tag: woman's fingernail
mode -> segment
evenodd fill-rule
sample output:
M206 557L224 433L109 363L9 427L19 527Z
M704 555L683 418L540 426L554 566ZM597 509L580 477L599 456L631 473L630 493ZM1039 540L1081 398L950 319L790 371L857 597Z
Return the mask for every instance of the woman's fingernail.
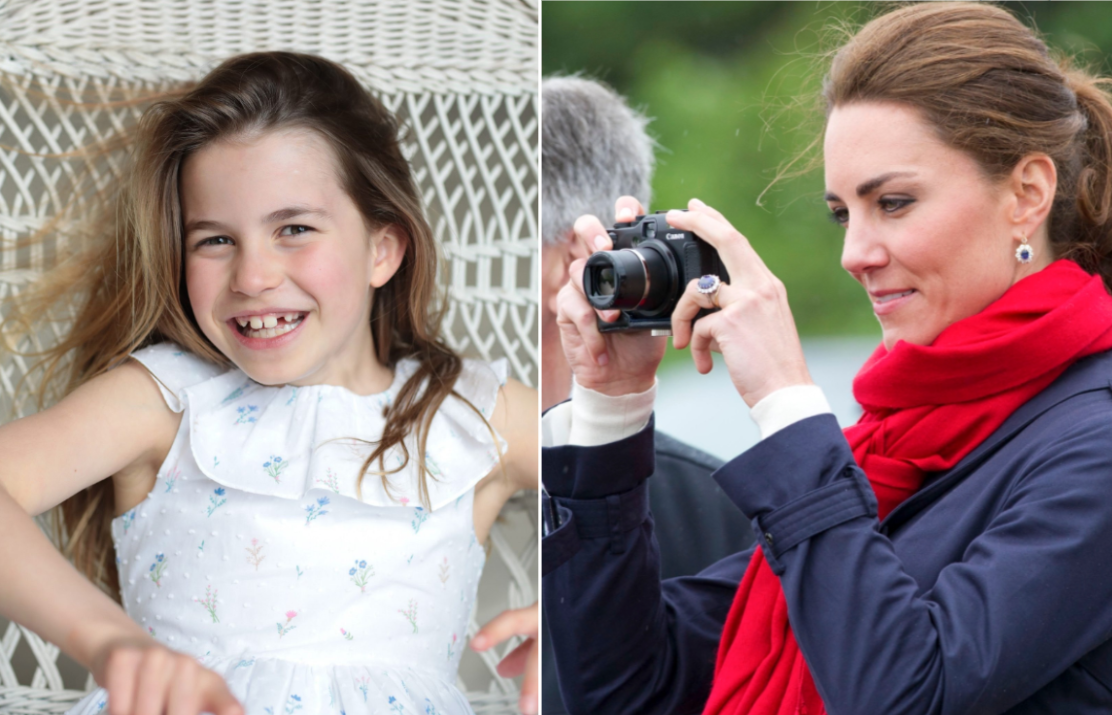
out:
M700 200L696 198L692 198L690 201L690 205L695 208L705 208L706 204Z
M537 697L533 695L521 697L520 705L523 715L535 715L537 712Z
M618 213L618 219L621 221L630 221L635 218L635 214L630 208L626 207L621 209Z
M480 635L472 639L471 643L471 647L476 650L484 648L487 644L486 637Z
M607 366L609 359L608 354L604 352L598 356L596 360L598 365L601 367Z
M605 250L608 240L605 236L600 235L595 237L594 241L594 245L597 250Z

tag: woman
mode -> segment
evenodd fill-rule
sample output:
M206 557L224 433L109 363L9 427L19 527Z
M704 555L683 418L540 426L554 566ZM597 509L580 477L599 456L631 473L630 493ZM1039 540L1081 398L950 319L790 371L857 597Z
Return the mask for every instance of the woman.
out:
M824 90L828 109L824 148L828 206L845 233L842 266L867 289L884 338L853 384L865 415L842 433L809 376L783 287L723 215L697 201L667 217L672 226L697 232L717 249L731 277L730 285L691 282L672 316L676 347L690 346L699 371L711 370L710 350L721 352L733 383L761 428L763 441L719 470L714 478L752 521L760 549L731 556L694 578L659 583L644 481L651 472L652 392L660 350L647 335L601 336L575 277L560 295L563 345L579 385L571 403L547 417L544 473L547 491L555 497L563 526L547 538L545 557L559 553L566 563L545 565L545 602L552 629L562 692L572 712L839 713L961 713L1108 712L1112 701L1112 296L1112 107L1091 77L1057 66L1041 41L1006 11L987 5L946 3L905 7L868 23L835 57ZM576 229L610 248L598 222L582 218ZM642 209L623 199L619 219ZM700 308L722 309L691 323Z

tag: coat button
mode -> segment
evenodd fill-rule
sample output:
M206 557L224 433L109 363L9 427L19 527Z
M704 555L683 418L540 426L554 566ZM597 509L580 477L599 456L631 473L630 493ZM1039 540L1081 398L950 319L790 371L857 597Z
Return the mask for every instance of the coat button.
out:
M764 533L764 537L768 544L771 545L773 544L773 535L769 532Z

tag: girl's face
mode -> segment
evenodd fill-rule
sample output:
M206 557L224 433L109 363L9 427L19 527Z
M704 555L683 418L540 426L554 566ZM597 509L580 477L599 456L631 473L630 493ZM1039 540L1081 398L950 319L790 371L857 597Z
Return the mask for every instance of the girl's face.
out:
M334 384L368 395L388 386L388 373L375 360L369 320L373 289L386 283L400 264L407 241L396 225L369 230L359 210L341 186L333 152L323 138L308 129L290 129L212 143L188 157L181 169L181 199L184 228L186 283L191 306L200 329L217 348L252 379L263 384Z
M972 157L941 142L915 109L894 103L862 102L834 108L829 117L824 142L827 201L835 219L846 228L841 265L868 291L882 328L884 346L890 350L898 340L928 346L948 325L977 313L999 298L1013 283L1051 263L1045 240L1045 224L1038 235L1032 235L1038 226L1020 225L1024 199L1018 198L1010 183L994 183L987 180ZM1014 256L1024 230L1036 252L1036 262L1021 265Z

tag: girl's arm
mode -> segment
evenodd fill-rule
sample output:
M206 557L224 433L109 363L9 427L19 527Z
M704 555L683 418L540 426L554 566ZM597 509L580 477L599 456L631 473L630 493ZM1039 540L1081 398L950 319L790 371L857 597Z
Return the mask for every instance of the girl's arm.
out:
M154 381L140 365L131 361L86 383L50 409L0 427L0 453L6 456L0 467L0 523L5 525L0 551L0 614L38 633L93 673L98 683L108 689L111 715L124 715L142 707L158 711L177 690L177 698L191 714L206 709L229 715L242 711L218 676L201 668L191 657L166 649L147 635L117 604L74 569L36 525L31 515L44 512L81 490L129 467L151 463L155 470L169 448L180 419L165 404ZM180 689L183 682L193 684L188 695Z
M24 625L56 645L91 671L95 655L107 640L118 637L146 637L141 628L127 617L121 608L74 569L55 548L30 517L50 509L74 494L127 467L156 459L155 451L165 440L165 434L180 417L168 409L153 381L139 364L126 364L86 383L49 409L0 427L0 454L6 455L0 466L0 518L7 527L0 548L0 571L9 575L0 586L0 609L6 617Z
M511 378L499 392L495 408L490 420L491 426L507 441L507 451L503 458L503 469L495 469L493 480L489 485L481 484L476 493L476 521L482 520L485 534L507 500L516 492L526 489L537 490L539 463L538 439L539 423L539 407L538 392ZM522 714L531 715L538 711L539 669L537 638L539 619L539 606L535 603L525 608L505 611L485 625L471 642L473 650L484 651L516 635L526 636L526 640L498 664L498 673L504 677L513 677L525 673L519 704Z
M504 456L507 498L518 491L526 489L536 490L538 486L539 452L538 441L539 419L539 402L537 390L528 387L510 377L504 387L500 390L491 422L492 427L508 442L507 452Z
M51 408L0 427L0 452L6 456L0 467L0 485L30 515L42 514L82 490L126 469L146 464L156 470L169 450L182 416L169 410L150 374L137 361L128 362L87 382Z

